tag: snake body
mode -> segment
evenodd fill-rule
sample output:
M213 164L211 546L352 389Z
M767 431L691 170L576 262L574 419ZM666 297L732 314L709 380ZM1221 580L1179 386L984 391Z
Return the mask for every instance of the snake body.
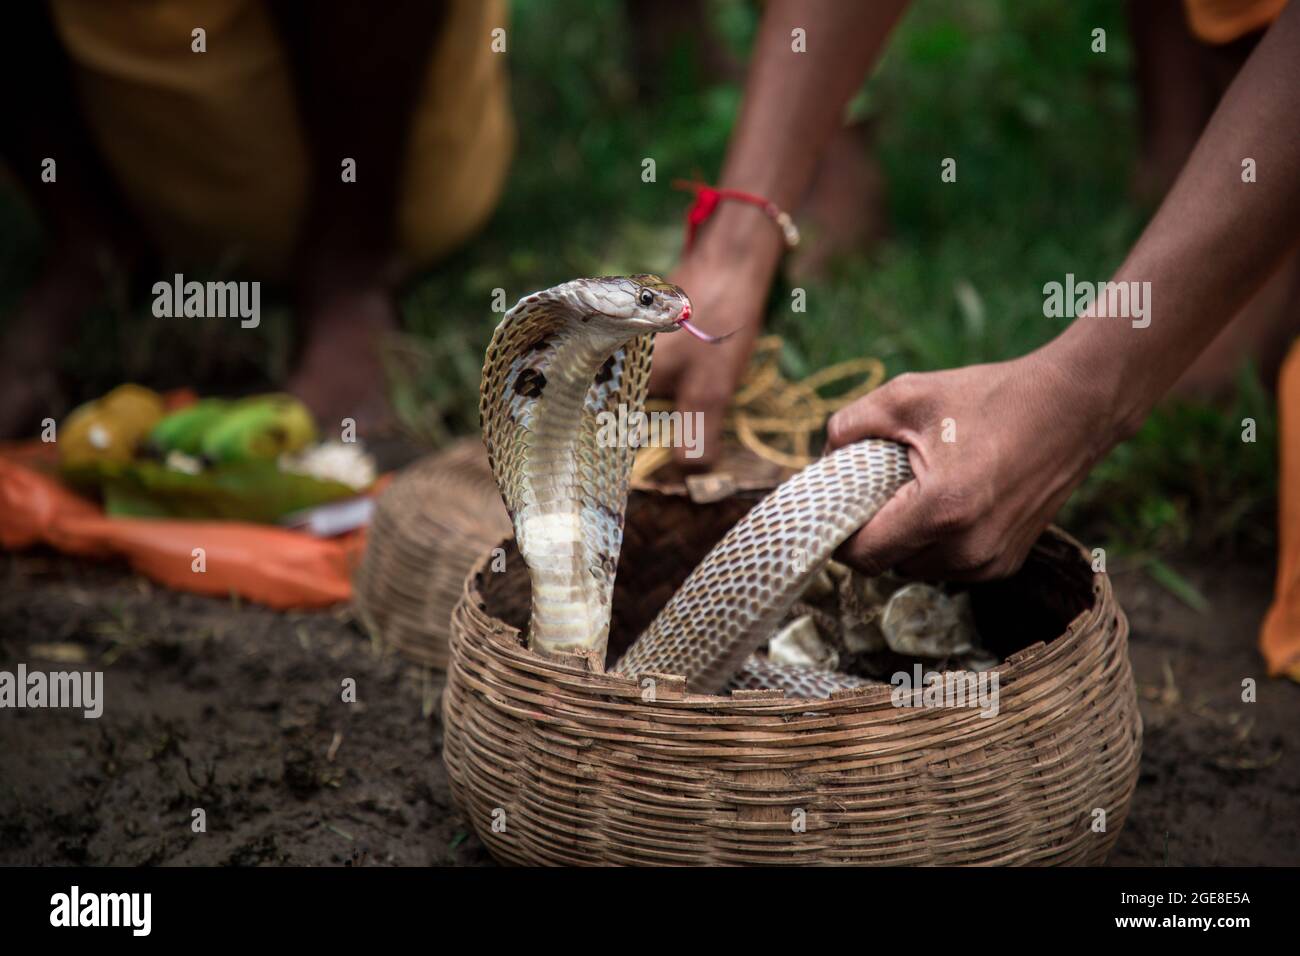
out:
M624 513L634 449L626 442L602 440L601 413L635 412L644 406L654 335L689 327L690 303L683 291L654 275L578 279L525 297L503 318L488 347L481 386L480 411L490 466L507 507L532 586L529 647L542 655L577 654L603 670L610 618L613 581L622 541ZM781 667L754 655L835 548L873 515L911 475L906 449L894 443L874 440L847 446L820 460L782 484L724 536L615 667L628 676L656 673L684 675L692 691L770 687L813 698L863 682L847 675Z

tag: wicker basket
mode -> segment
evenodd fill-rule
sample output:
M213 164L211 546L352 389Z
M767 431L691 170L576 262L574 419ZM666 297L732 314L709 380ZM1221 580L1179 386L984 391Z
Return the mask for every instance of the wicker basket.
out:
M511 532L511 524L492 479L482 442L477 437L458 441L444 451L419 460L402 471L378 499L368 534L366 551L354 578L354 602L360 618L373 637L418 664L443 670L446 666L449 617L462 591L465 577L480 555Z
M520 864L1094 864L1103 862L1125 819L1138 772L1142 728L1127 653L1127 624L1105 575L1093 574L1079 545L1057 530L1045 534L1016 578L974 588L972 598L984 643L1001 656L999 713L989 718L970 708L895 708L889 686L872 687L816 702L791 700L769 690L714 696L686 694L681 679L658 676L650 701L637 681L539 657L522 645L530 598L526 570L510 544L504 573L490 573L485 559L469 577L452 619L451 662L444 700L445 758L454 794L495 858ZM610 660L642 628L714 542L762 495L751 488L703 505L683 494L633 493L615 595Z
M362 623L374 638L420 666L446 669L449 618L461 594L466 575L481 555L511 533L511 525L490 471L481 439L465 438L403 470L379 497L368 534L366 552L353 580L355 605ZM787 477L791 472L738 448L729 448L714 471L706 475L686 475L673 465L659 468L652 478L637 485L688 494L702 502L725 496L738 488L768 487Z

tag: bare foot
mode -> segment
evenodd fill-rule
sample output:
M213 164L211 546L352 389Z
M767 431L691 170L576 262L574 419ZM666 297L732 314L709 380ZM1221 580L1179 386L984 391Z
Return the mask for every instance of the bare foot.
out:
M306 340L297 369L287 385L288 391L302 399L313 412L327 437L342 428L343 419L353 418L359 435L373 436L392 429L395 421L387 397L381 351L383 338L398 329L396 306L390 293L378 288L335 292L322 296L307 307L300 324L306 331Z
M871 127L868 123L841 128L832 139L819 164L812 184L796 217L804 234L788 268L791 278L797 280L822 278L835 260L848 254L865 250L886 233L885 180L872 147Z

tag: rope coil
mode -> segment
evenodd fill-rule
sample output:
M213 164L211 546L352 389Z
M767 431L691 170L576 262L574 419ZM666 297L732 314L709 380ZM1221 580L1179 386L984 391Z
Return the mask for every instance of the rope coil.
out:
M761 459L790 469L801 469L818 458L812 449L813 436L823 429L829 415L875 389L883 382L886 373L882 361L873 357L855 358L831 365L795 382L785 377L778 362L785 342L778 334L759 338L748 368L724 416L723 438L732 438ZM639 451L633 471L633 479L646 479L672 459L670 447L673 435L668 444L653 445ZM860 376L862 380L844 393L829 399L820 393L829 385ZM659 399L646 402L646 412L670 412L675 408L671 401Z

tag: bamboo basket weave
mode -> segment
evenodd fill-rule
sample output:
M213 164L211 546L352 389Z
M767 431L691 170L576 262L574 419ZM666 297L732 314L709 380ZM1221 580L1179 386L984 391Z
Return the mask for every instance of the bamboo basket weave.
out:
M438 669L446 668L449 618L459 598L464 577L481 553L511 532L510 523L491 474L481 439L467 437L405 469L379 498L368 536L366 553L353 582L358 615L373 637L417 664ZM710 474L686 474L672 460L671 447L642 448L633 471L633 486L684 493L703 503L742 488L773 486L814 460L813 440L831 413L876 387L884 379L884 365L875 358L858 358L825 368L800 381L791 381L781 372L782 339L766 335L757 341L751 362L724 419L724 443ZM851 386L833 399L820 392L835 384ZM647 409L670 412L673 404L653 399Z
M366 551L353 579L354 601L361 621L373 638L416 664L440 670L446 670L449 619L463 589L464 579L482 553L511 533L511 525L490 470L481 439L474 437L457 441L444 450L423 458L401 471L379 497L368 533ZM639 479L636 486L680 492L704 502L739 488L768 487L789 476L790 470L738 448L729 447L711 473L687 475L674 466L656 462L652 476Z
M1127 652L1127 623L1105 575L1093 573L1079 544L1053 528L1042 537L1015 578L973 588L972 599L983 642L1001 658L999 712L989 719L970 708L898 708L885 684L843 693L825 701L787 700L779 690L712 696L686 693L681 678L657 675L651 700L637 681L534 655L522 643L530 599L526 569L509 542L505 572L492 573L486 556L469 576L451 622L451 660L443 702L444 756L455 797L496 859L513 864L1100 864L1123 826L1137 777L1142 731ZM641 630L712 544L763 495L757 489L742 489L704 505L683 494L636 492L630 501L615 594L610 660Z
M366 551L353 580L354 602L363 625L378 642L392 647L412 662L441 670L446 668L449 617L462 591L464 578L481 554L511 532L511 524L491 476L482 442L477 437L459 440L444 451L419 460L399 473L378 499L368 534Z

